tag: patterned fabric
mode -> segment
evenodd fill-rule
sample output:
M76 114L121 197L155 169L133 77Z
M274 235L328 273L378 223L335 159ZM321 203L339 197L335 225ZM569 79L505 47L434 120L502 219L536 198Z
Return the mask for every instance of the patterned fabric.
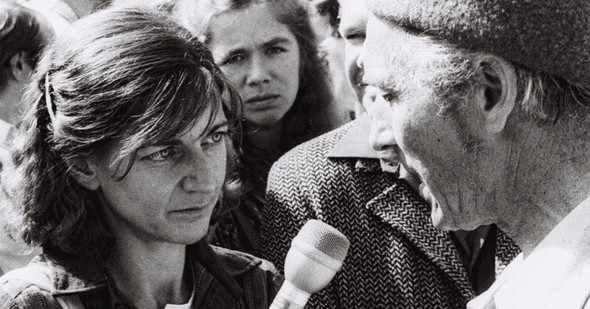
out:
M381 171L378 159L326 158L329 152L353 125L349 124L299 146L289 152L274 165L269 175L265 213L265 222L262 228L262 256L271 261L281 270L291 241L306 221L313 218L321 220L333 226L345 234L352 243L342 268L326 288L312 296L306 308L463 308L475 295L455 246L448 233L438 230L430 222L430 207L407 183ZM497 238L497 270L499 271L518 254L519 248L500 231Z

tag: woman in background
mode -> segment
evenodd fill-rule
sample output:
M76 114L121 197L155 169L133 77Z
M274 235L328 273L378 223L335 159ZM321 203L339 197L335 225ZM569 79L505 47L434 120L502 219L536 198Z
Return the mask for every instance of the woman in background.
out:
M14 134L24 108L21 102L26 86L32 78L32 73L43 50L50 42L54 36L51 26L41 15L18 4L6 1L0 1L0 172L7 166L11 166L11 161L8 148ZM24 244L13 240L0 228L0 275L9 271L26 265L35 254L40 253L38 249L27 248ZM10 202L0 190L0 205ZM0 227L4 223L5 218L0 218Z
M215 65L209 51L184 28L161 15L140 9L120 8L96 13L77 22L53 44L41 61L32 85L30 107L13 152L15 170L8 174L10 181L5 187L13 201L15 217L13 233L30 244L42 246L44 253L24 268L10 272L0 279L0 308L142 308L163 308L170 304L185 308L267 308L282 281L272 264L245 254L211 246L204 240L212 213L222 197L230 198L231 178L226 178L228 161L232 157L230 136L239 132L240 121L238 96Z
M244 100L244 131L241 158L241 176L246 188L240 206L217 220L212 241L226 247L252 253L258 250L260 243L259 236L267 177L271 166L281 155L295 146L331 130L348 120L347 112L339 112L337 102L333 102L329 79L319 58L313 30L310 25L306 2L295 0L181 0L176 2L173 14L186 27L198 36L211 50L215 61Z

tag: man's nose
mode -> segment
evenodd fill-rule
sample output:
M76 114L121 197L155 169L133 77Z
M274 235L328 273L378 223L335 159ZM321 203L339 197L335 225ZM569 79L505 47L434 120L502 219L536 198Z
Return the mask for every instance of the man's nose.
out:
M371 117L371 127L369 141L373 149L377 151L381 151L394 146L397 144L395 140L391 120L392 122L392 111L388 102L384 100L381 96L377 96L377 97L373 104L373 108L370 113Z

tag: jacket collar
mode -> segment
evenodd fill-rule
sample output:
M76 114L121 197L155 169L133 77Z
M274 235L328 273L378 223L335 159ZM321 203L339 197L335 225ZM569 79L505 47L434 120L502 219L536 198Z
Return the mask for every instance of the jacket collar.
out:
M377 152L369 145L368 140L370 131L371 121L369 114L364 114L353 122L352 126L335 146L328 155L328 158L362 158L377 159L379 158Z
M105 287L110 279L104 259L98 250L90 250L75 254L66 253L60 250L54 249L43 255L41 261L49 264L52 269L52 282L53 288L51 293L56 296L86 292ZM226 292L235 300L240 300L244 291L232 276L248 271L256 265L252 262L244 262L239 269L233 267L231 275L220 261L216 253L204 239L187 247L187 253L196 263L195 267L203 267L211 277L209 281L221 285Z
M458 283L465 298L470 300L474 295L468 275L449 233L440 230L433 226L430 216L431 208L404 179L398 179L395 184L366 204L366 208L374 213L385 222L399 230L420 250L424 252L433 262Z

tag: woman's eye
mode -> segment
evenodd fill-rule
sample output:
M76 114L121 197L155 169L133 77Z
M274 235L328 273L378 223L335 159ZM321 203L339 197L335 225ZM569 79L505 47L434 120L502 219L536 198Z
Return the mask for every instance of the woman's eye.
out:
M147 156L146 158L153 161L164 161L180 153L176 148L172 147L168 147L163 149L162 149Z
M204 142L204 144L216 144L222 142L225 136L228 135L228 132L224 131L219 131L210 135Z
M267 54L276 54L281 53L287 50L283 48L278 46L273 46L267 49Z
M229 57L224 61L223 60L222 65L231 64L232 64L236 63L245 59L245 57L241 54L236 54Z

